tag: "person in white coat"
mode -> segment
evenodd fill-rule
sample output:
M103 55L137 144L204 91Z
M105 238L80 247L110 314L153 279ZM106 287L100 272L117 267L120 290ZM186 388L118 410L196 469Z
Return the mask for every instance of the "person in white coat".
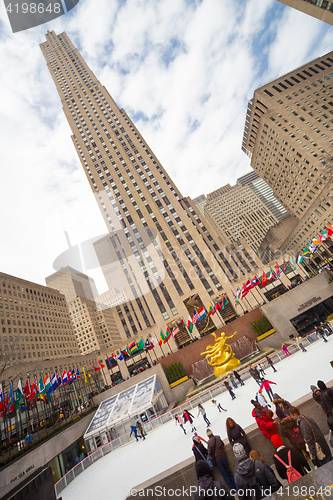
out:
M268 409L270 406L267 401L265 397L262 393L262 390L259 390L256 394L256 399L260 404L263 408Z

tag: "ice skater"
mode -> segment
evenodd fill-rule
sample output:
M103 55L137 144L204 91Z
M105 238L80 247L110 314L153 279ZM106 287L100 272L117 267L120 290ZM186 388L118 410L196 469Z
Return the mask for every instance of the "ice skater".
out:
M265 376L265 372L263 367L262 364L258 364L257 367L258 370L262 378L266 377Z
M321 325L319 326L315 326L315 329L317 336L322 338L325 343L327 343L327 340L325 336L324 331Z
M137 427L140 432L142 436L143 440L145 440L145 437L147 434L144 429L143 425L139 419L137 422Z
M202 415L202 416L204 420L207 425L208 428L211 424L209 420L206 415L206 412L204 408L200 403L198 406L198 414L197 418L200 416L198 415Z
M268 409L270 406L267 401L265 397L262 393L262 391L260 388L259 390L256 394L256 398L255 398L260 404L264 409Z
M251 366L249 370L249 373L253 379L257 382L260 387L261 384L261 379L260 374L256 367L252 366Z
M267 362L272 368L274 372L277 372L277 370L276 370L272 361L272 359L267 356L266 355L266 360Z
M131 425L131 429L130 436L130 438L133 432L136 439L137 442L138 440L138 438L142 438L144 436L138 435L137 430L137 426L135 425Z
M183 417L184 423L185 423L189 422L191 426L191 432L192 432L196 431L196 427L195 429L193 422L194 417L189 411L185 409L183 412Z
M287 357L290 356L291 356L291 354L287 347L285 343L283 343L282 346L282 348Z
M233 401L236 397L231 387L227 381L225 381L224 384L230 395Z
M177 414L175 416L175 424L177 427L177 424L181 427L185 435L186 435L186 431L183 424L184 424L184 421L182 417Z
M303 351L301 352L307 352L307 351L303 345L302 341L302 337L298 336L296 338L296 343L298 347Z
M222 407L221 404L214 399L211 400L213 401L211 401L214 406L216 406L220 413L223 409L223 411L228 411Z
M260 389L261 391L264 387L266 391L271 402L273 399L273 392L270 386L270 384L272 384L276 385L276 383L268 380L267 379L263 379Z
M237 371L235 370L233 370L233 373L236 379L237 379L241 386L244 386L245 385L241 378L241 377Z
M232 384L235 389L237 389L238 388L237 383L236 383L234 374L231 372L229 377Z

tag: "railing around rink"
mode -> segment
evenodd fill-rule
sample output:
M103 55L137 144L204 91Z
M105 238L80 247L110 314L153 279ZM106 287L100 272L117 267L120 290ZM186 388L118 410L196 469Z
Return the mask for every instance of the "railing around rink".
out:
M133 441L129 432L101 446L90 454L62 477L55 485L55 489L57 497L71 482L89 467L101 458L113 451ZM217 384L188 400L184 403L163 414L158 416L144 424L145 431L149 432L159 427L172 420L177 413L181 413L185 409L192 409L198 406L198 403L204 403L223 393L226 389L222 381ZM304 346L310 345L319 340L315 332L302 339ZM286 357L285 353L281 350L270 356L274 365ZM244 380L250 378L249 371L249 366L244 370L240 370L239 373ZM287 347L293 354L299 350L296 343L294 343ZM258 362L266 369L270 367L265 359ZM257 364L255 361L253 364Z

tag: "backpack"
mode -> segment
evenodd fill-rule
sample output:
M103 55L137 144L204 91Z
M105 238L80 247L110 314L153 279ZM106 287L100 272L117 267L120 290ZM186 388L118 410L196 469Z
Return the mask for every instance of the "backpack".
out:
M288 459L289 465L288 465L276 454L273 456L276 458L286 467L286 471L288 482L289 484L301 478L303 476L292 466L291 461L291 450L289 450L288 453Z

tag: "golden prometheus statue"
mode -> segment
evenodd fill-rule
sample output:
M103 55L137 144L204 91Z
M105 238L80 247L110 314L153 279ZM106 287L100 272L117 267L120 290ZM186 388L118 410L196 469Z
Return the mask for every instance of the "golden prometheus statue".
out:
M201 353L201 355L206 355L206 359L208 364L214 367L214 375L217 377L221 377L241 364L240 360L235 357L231 347L225 342L234 337L237 332L235 332L231 337L226 337L224 332L222 332L220 338L217 339L215 333L212 333L215 339L215 346L207 346L205 352Z

